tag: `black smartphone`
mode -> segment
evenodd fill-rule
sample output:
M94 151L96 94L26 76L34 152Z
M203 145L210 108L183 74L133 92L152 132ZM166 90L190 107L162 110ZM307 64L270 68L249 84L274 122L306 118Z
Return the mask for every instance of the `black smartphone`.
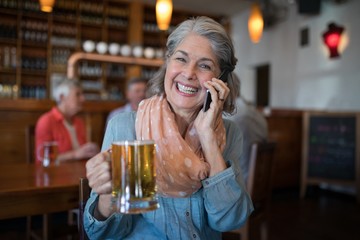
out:
M203 106L203 111L206 112L209 108L212 100L211 98L211 94L209 90L207 90L205 100ZM218 78L219 79L225 82L226 82L227 78L227 74L226 71L223 71Z

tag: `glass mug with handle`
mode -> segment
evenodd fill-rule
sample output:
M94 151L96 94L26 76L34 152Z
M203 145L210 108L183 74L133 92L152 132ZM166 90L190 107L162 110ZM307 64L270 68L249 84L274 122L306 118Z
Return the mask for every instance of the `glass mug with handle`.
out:
M48 167L51 165L57 165L58 149L58 143L55 141L46 141L37 147L37 158L41 160L42 164L44 167Z
M154 141L150 140L135 140L133 141L123 141L113 142L111 149L112 173L112 189L113 205L118 213L133 214L159 209L159 204L156 197L156 168L155 164L156 160L156 146Z

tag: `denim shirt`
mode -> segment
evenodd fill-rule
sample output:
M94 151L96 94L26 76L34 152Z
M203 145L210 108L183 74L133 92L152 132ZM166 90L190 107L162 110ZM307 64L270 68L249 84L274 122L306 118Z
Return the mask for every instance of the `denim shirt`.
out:
M242 136L240 131L234 123L228 120L224 120L224 125L226 129L226 145L223 156L229 168L202 181L202 188L188 198L182 198L158 197L160 208L154 211L147 212L142 214L126 214L115 213L103 221L99 221L93 217L93 212L98 200L98 195L93 191L85 207L84 217L84 227L90 239L113 239L160 240L164 239L175 240L179 239L208 240L221 240L221 232L227 231L238 228L244 224L250 214L253 210L253 206L250 198L245 188L240 166L240 161L242 145ZM121 113L112 118L108 124L103 143L102 150L108 149L113 141L118 140L133 140L136 138L134 125L136 116L135 112Z

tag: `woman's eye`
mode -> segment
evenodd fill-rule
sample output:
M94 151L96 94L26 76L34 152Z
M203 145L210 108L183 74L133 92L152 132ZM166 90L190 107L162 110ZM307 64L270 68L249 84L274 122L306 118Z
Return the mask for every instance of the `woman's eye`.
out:
M186 62L186 60L184 58L180 57L176 57L175 60L182 62Z
M200 64L200 68L207 70L211 70L211 67L209 65L205 64Z

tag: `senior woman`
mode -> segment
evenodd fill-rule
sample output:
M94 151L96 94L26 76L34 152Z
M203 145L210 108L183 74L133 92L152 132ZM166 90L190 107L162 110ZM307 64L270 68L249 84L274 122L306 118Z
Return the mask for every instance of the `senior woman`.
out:
M154 78L150 80L149 97L140 104L138 112L119 114L110 121L105 134L101 153L89 160L86 165L88 182L93 190L85 208L84 219L85 230L91 239L221 239L221 232L232 230L244 224L253 209L251 200L245 189L239 164L241 154L242 136L239 129L231 122L222 119L222 111L230 113L234 110L234 102L238 92L239 83L234 80L231 73L235 67L236 60L231 40L222 26L208 17L199 17L182 22L170 35L167 41L167 50L164 64ZM159 209L141 214L122 214L113 212L110 207L111 197L111 166L107 150L114 140L154 139L159 149L157 180ZM210 92L212 100L208 111L202 111L207 88ZM226 82L217 79L221 75L225 75Z

